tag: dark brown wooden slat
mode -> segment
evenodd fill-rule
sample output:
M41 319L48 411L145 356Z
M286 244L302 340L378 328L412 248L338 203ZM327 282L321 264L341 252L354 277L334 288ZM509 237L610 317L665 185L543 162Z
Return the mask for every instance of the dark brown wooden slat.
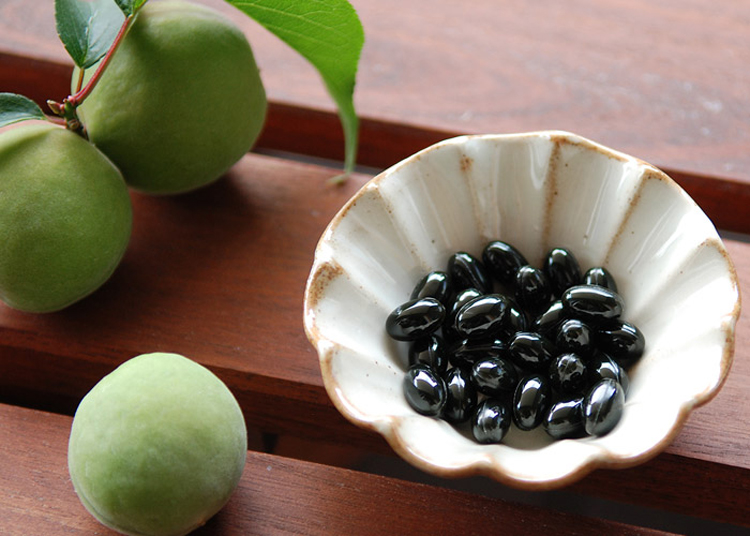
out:
M54 62L37 58L0 52L0 91L4 92L19 93L35 101L46 113L50 112L46 104L48 99L62 101L70 92L70 78L72 71L72 64Z
M462 534L493 534L500 526L506 534L547 534L553 527L556 534L666 534L659 531L523 505L296 460L251 451L239 487L226 507L194 535L322 534L435 534L454 524L460 525ZM0 404L0 517L0 532L6 536L25 536L37 534L115 535L87 513L75 494L67 471L67 441L72 418L64 416Z
M135 230L127 255L112 279L90 298L62 312L49 315L28 315L0 306L0 396L4 401L70 413L91 386L119 363L142 352L171 351L185 354L214 369L239 397L249 424L267 431L331 442L349 443L375 452L390 452L383 440L348 423L332 406L322 385L317 358L302 329L302 294L316 243L329 219L368 177L359 175L340 188L324 183L336 170L264 156L248 155L222 181L197 193L171 198L157 198L134 194ZM669 494L670 489L706 489L727 506L706 513L707 517L738 524L747 522L745 505L750 499L750 432L744 425L748 412L746 387L750 381L750 321L746 315L737 327L737 356L728 380L715 400L696 411L668 451L649 463L649 471L659 476L650 487L636 494L627 491L643 484L634 470L595 473L598 484L586 488L589 492L619 495L621 500L649 505L657 498L677 513L694 513L695 495ZM750 288L750 245L727 240L744 288ZM715 476L737 480L736 488L717 489ZM677 459L687 470L673 471Z
M592 473L589 477L573 485L571 490L600 497L656 509L675 511L674 504L683 504L678 513L746 527L750 527L750 514L747 509L750 492L750 475L748 471L729 466L712 465L708 476L704 465L695 460L677 455L665 454L653 462L622 471L606 470ZM664 486L657 492L651 487L655 479L664 479L666 475L679 481L676 485ZM687 492L689 500L682 495Z
M356 101L361 114L391 123L411 123L442 131L480 132L515 132L548 129L570 130L664 167L707 176L724 175L746 182L750 179L750 111L746 104L750 93L750 39L747 32L750 4L743 2L714 3L704 0L650 2L646 0L510 3L499 8L494 0L476 0L468 6L448 0L433 0L426 12L421 2L394 0L354 0L367 36L359 68ZM286 45L222 0L201 0L227 14L249 35L271 100L333 112L334 107L316 71ZM55 61L69 61L55 33L53 3L6 0L0 5L0 49Z

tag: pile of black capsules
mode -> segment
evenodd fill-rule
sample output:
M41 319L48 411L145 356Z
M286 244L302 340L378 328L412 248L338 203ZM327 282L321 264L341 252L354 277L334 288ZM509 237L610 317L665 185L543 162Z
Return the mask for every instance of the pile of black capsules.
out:
M603 267L593 267L584 273L570 250L555 247L546 255L541 269L529 265L522 253L508 243L494 240L484 248L481 259L462 251L450 256L446 270L430 272L416 285L408 301L396 308L386 319L386 331L395 340L408 342L409 367L402 386L409 405L420 414L438 417L469 430L479 443L500 443L512 424L525 432L541 426L554 439L601 436L610 432L621 418L629 382L626 370L642 356L646 342L640 329L623 319L624 304L611 273Z

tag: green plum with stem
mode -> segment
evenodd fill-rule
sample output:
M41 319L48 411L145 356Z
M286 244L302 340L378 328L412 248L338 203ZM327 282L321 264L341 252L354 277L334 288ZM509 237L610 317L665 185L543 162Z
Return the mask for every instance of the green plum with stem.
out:
M193 190L216 180L252 148L264 124L267 107L266 95L250 44L240 29L219 13L207 7L178 0L150 1L139 12L112 54L90 93L80 100L77 111L89 139L119 167L129 185L138 190L153 194L173 194ZM97 71L95 66L86 71L84 77L77 68L73 76L73 90L79 89Z

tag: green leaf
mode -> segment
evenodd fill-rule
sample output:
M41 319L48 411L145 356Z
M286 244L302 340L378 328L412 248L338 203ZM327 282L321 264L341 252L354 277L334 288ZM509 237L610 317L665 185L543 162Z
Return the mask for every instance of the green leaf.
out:
M114 0L125 16L130 16L135 14L148 0Z
M123 14L113 0L94 0L90 1L76 0L55 0L55 15L58 35L75 64L84 69L91 66L104 56L112 44L124 20Z
M25 120L38 119L47 119L41 108L32 100L24 96L11 93L0 93L0 127Z
M364 40L364 32L356 11L346 0L226 0L269 30L308 60L319 72L332 98L338 107L346 142L345 157L345 171L350 172L355 164L358 140L358 119L353 101L357 67Z

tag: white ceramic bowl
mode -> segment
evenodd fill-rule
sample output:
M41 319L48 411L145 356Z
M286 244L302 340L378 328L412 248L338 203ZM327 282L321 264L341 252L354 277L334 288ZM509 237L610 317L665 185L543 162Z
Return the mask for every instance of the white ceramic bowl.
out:
M335 216L319 242L305 294L304 321L307 336L318 351L325 388L339 411L355 424L382 434L399 455L421 469L442 476L486 475L515 487L538 489L558 487L577 480L596 467L626 467L645 461L663 450L679 432L692 409L712 399L730 370L734 346L734 329L740 310L738 282L734 268L712 223L689 196L663 172L642 161L566 132L540 132L527 134L467 136L445 140L410 157L373 178ZM502 444L479 445L440 419L418 415L406 402L401 388L405 370L404 347L387 336L384 325L388 313L407 300L418 280L430 270L445 269L449 255L462 250L480 256L485 244L497 238L515 245L537 268L551 247L568 247L584 269L603 265L613 273L626 304L625 318L643 330L647 343L645 354L630 371L630 387L622 418L613 431L602 437L552 441L541 428L527 433L512 427Z

